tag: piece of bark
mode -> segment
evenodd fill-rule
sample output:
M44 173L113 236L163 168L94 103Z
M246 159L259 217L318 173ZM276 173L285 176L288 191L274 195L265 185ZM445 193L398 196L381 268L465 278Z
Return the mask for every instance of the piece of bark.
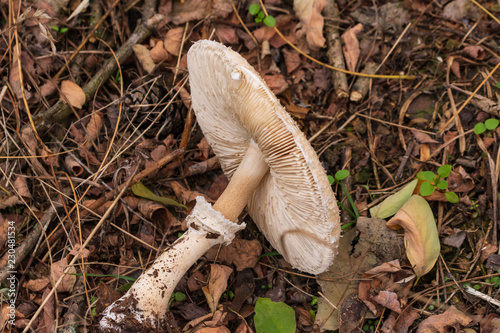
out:
M354 85L350 96L350 100L354 102L359 102L364 99L369 89L370 85L371 79L366 77L358 77ZM362 73L369 74L374 74L376 70L377 66L374 62L368 62L363 69Z

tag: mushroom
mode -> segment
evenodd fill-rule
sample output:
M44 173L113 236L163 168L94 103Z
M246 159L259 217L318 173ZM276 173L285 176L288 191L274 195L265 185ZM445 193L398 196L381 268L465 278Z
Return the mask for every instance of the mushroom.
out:
M164 319L171 295L178 282L193 263L214 245L227 244L231 242L236 232L246 225L235 223L246 205L249 214L272 245L294 268L313 274L318 274L328 269L335 255L340 232L340 226L337 203L326 175L313 149L303 134L256 71L237 53L217 42L205 40L195 43L188 52L188 64L193 108L202 131L219 159L224 172L230 181L224 192L212 207L202 198L198 196L196 206L188 217L188 231L160 256L149 269L144 272L127 293L104 311L100 326L103 331L121 331L133 323L135 331L147 331L157 326L158 321Z

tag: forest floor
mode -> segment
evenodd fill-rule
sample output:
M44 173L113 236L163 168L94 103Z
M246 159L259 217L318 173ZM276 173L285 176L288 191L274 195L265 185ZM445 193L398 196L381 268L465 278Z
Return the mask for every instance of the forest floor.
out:
M185 220L199 195L214 203L229 183L196 121L191 105L186 55L193 42L206 38L221 42L241 54L260 74L307 137L329 176L341 208L342 236L337 257L329 271L316 276L295 270L275 251L246 213L240 216L248 225L229 246L210 250L182 278L170 300L170 310L157 331L174 332L319 332L323 330L346 332L500 332L500 250L498 244L500 149L500 47L500 2L494 1L452 0L379 1L269 0L264 3L229 0L117 0L81 2L76 0L0 1L0 45L2 82L0 89L0 236L1 328L6 332L80 332L96 330L104 308L119 298L164 249L174 242L187 230Z

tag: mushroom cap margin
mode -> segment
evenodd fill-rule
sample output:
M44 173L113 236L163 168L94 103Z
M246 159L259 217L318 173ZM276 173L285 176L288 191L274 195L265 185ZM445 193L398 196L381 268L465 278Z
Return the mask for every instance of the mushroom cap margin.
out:
M193 107L200 125L207 140L220 160L222 169L230 180L243 157L251 140L256 141L271 171L266 174L247 205L249 214L275 249L279 251L293 267L314 274L318 274L327 270L334 258L340 233L339 214L336 199L323 169L313 148L287 112L256 71L242 56L222 44L212 41L205 40L194 43L187 54Z

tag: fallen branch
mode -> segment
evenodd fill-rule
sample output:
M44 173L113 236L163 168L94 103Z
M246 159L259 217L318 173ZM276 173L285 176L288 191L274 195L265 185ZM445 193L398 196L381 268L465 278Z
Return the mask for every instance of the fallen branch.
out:
M345 69L345 64L344 59L338 26L333 26L327 25L325 29L327 44L327 55L330 65L337 68ZM335 93L339 99L344 99L349 97L347 79L347 75L343 72L332 70L332 76ZM336 22L340 21L339 11L335 0L327 1L327 4L324 9L325 18L330 18Z

